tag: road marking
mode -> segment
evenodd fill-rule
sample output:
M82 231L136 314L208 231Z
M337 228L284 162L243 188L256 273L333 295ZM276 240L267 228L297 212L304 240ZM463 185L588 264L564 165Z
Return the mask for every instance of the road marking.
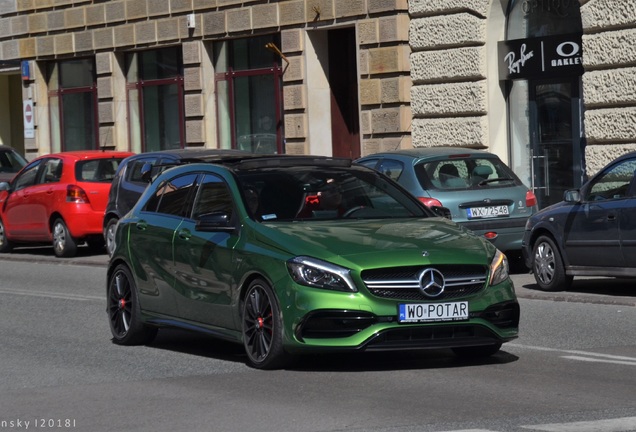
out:
M64 294L49 292L38 291L28 290L20 290L0 289L0 294L9 294L27 296L61 299L67 300L86 301L95 301L93 300L105 301L107 297L70 294Z
M600 431L607 432L625 432L634 431L636 428L636 417L626 417L622 418L600 420L562 423L558 423L538 425L531 425L521 426L521 428L549 432L596 432Z
M623 361L604 359L600 359L592 358L577 356L561 356L561 358L580 361L589 362L608 363L625 365L636 366L636 359L632 359L631 361Z
M507 346L524 349L528 349L540 351L555 352L563 353L569 355L562 355L561 358L579 361L596 362L618 364L636 366L636 357L620 356L591 352L576 350L566 350L543 347L525 345L515 344L508 344Z

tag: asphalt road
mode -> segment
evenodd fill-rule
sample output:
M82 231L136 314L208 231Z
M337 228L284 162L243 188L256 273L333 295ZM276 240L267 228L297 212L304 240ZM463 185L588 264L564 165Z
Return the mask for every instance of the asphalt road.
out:
M623 305L636 307L636 286L631 285L634 280L596 277L575 278L573 285L569 291L550 293L539 290L531 273L516 273L511 275L517 294L521 298L571 302L580 302ZM35 263L47 263L65 265L76 265L106 267L108 263L108 255L100 253L96 253L85 247L79 247L77 256L73 258L56 258L49 246L36 247L20 247L8 254L0 254L0 261L25 261Z
M632 282L603 279L575 280L573 289L565 293L543 293L534 289L532 275L513 275L522 307L521 338L505 345L500 353L484 361L460 361L445 350L417 352L311 356L287 371L257 371L246 366L242 347L199 335L169 330L162 331L151 346L121 347L111 343L105 311L105 284L106 256L83 253L71 260L57 260L47 248L0 254L0 430L23 430L39 428L91 431L194 431L331 432L338 431L425 432L458 431L485 432L549 431L557 432L636 431L636 336L633 331L636 320Z

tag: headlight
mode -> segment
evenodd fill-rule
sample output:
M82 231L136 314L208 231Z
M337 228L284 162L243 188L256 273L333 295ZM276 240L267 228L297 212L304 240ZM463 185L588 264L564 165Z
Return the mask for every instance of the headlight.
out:
M509 270L508 261L505 255L501 252L498 249L491 263L490 268L490 285L496 285L506 280L509 276Z
M286 263L290 274L294 281L299 284L311 287L338 291L351 292L358 292L351 278L349 269L344 268L327 262L307 257L302 256L291 259Z

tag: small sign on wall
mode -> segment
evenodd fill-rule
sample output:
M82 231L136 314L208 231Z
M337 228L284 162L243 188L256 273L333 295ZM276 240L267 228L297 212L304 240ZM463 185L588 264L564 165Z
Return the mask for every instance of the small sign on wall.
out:
M31 79L30 74L30 66L29 61L26 60L21 62L21 70L22 80L27 81Z
M23 109L24 131L24 138L35 138L34 125L34 118L33 101L30 99L23 101Z

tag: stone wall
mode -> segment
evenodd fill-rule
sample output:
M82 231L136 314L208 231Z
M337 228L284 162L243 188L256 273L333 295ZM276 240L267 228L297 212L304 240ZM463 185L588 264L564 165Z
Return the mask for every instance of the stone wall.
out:
M288 153L307 153L313 149L308 132L314 119L309 117L306 38L312 32L345 26L355 28L358 39L358 68L362 154L378 150L410 146L411 126L410 100L411 96L408 0L283 0L266 2L256 0L0 0L0 60L31 60L32 69L41 68L46 61L83 56L96 56L97 68L100 145L123 149L127 148L126 122L122 122L126 99L120 88L122 81L121 65L123 53L143 49L179 45L183 46L186 136L187 145L216 147L214 112L211 102L211 70L206 45L214 40L280 32L282 40L280 48L289 61L283 77L284 120ZM46 92L30 91L36 107L36 129L41 125L37 120L48 117L45 100ZM195 14L195 26L190 30L186 24L187 15ZM45 147L29 142L29 149L45 152ZM31 88L41 88L42 84L31 81ZM43 143L46 137L41 130L37 135Z
M443 145L485 148L489 146L487 99L488 95L487 84L486 18L490 4L490 0L440 0L436 1L410 1L409 8L411 18L410 29L412 54L410 58L413 84L411 91L412 117L412 138L414 147L430 147Z
M585 115L584 122L587 141L586 154L587 174L594 174L607 163L621 154L636 150L636 48L636 0L582 0L581 10L584 32L583 41L585 74L583 76L583 95L585 107Z

